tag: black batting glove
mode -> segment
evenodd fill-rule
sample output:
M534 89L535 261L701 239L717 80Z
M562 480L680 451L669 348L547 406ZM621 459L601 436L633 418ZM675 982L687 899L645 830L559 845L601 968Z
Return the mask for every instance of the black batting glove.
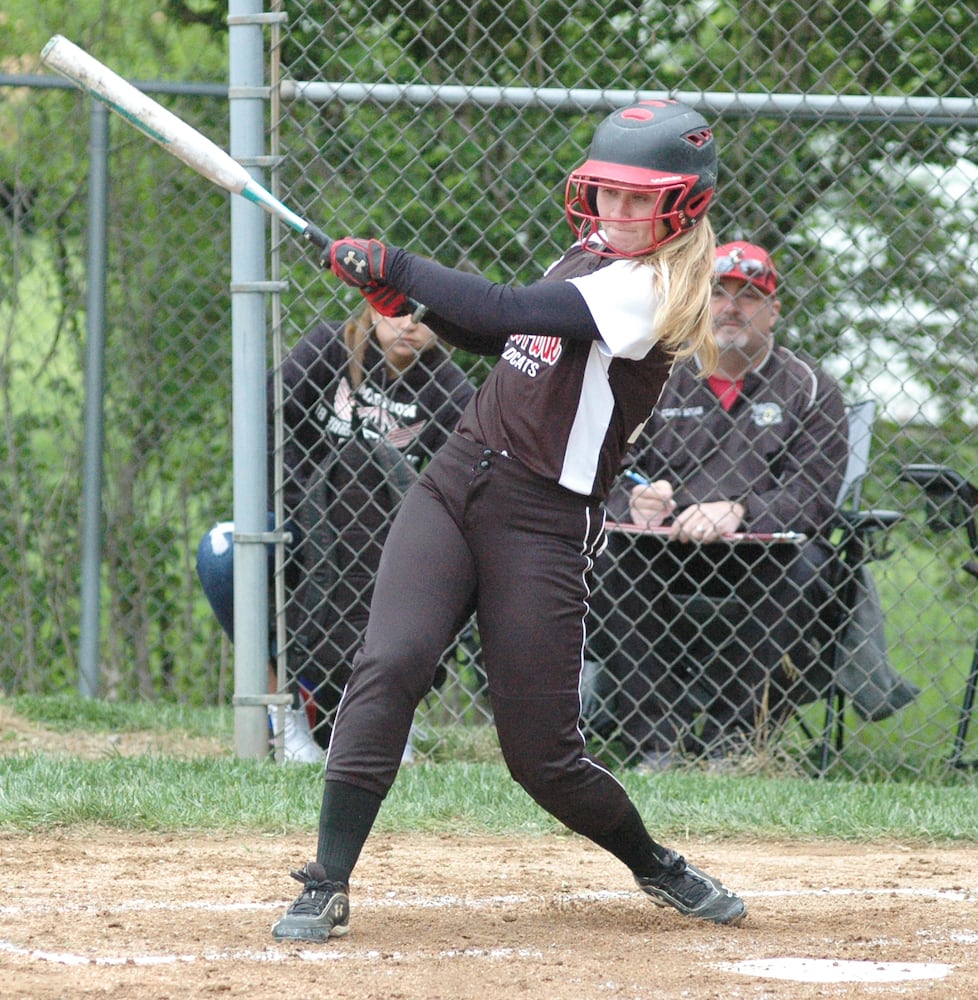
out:
M348 285L362 289L371 284L381 285L384 281L387 250L386 246L378 240L346 237L333 242L329 250L329 266L334 275Z

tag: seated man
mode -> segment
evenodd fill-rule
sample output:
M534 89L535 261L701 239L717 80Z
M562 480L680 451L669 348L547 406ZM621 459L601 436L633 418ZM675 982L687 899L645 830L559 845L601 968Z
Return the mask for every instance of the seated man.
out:
M671 765L684 749L704 750L716 757L743 747L760 725L792 703L818 697L785 668L785 652L803 661L801 648L819 622L832 620L831 549L826 536L843 479L848 454L846 409L837 383L812 362L772 340L779 309L776 271L765 249L739 241L718 248L712 309L720 359L716 373L703 380L695 357L676 365L655 411L633 451L633 463L609 501L609 519L644 527L669 526L662 537L638 536L612 531L592 603L596 624L591 651L613 671L619 685L618 722L635 761L651 768ZM734 532L804 533L806 543L734 544L720 537ZM698 601L705 610L693 628L679 611ZM712 625L704 620L726 602ZM679 597L693 590L701 597Z

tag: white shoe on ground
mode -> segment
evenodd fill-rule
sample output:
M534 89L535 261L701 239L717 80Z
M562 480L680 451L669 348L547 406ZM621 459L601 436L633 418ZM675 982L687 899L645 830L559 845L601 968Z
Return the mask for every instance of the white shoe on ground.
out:
M288 707L283 710L284 720L284 759L289 762L312 763L322 763L325 758L324 750L316 743L310 728L307 714L303 708L296 709ZM269 712L274 736L278 737L278 709L270 707Z

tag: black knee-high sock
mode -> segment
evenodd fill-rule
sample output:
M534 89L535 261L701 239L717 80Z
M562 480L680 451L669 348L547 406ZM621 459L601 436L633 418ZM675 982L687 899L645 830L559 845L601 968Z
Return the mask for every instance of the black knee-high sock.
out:
M668 850L651 838L637 809L632 805L622 822L611 832L604 836L591 838L596 843L619 859L634 873L640 875L650 874L660 869Z
M348 884L350 876L372 827L383 800L381 796L345 782L326 781L320 815L317 860L325 869L327 879Z

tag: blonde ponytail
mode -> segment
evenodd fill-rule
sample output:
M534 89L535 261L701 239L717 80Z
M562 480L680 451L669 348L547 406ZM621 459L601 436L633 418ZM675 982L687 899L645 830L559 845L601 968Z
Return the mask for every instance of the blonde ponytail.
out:
M343 335L344 341L349 357L348 367L352 389L357 389L364 379L364 360L366 348L373 329L372 319L369 305L365 304L360 312L345 323Z
M713 333L711 306L716 240L708 217L688 233L674 240L644 260L657 271L656 284L660 302L656 320L659 341L677 360L698 354L704 376L714 372L718 361L718 353Z

